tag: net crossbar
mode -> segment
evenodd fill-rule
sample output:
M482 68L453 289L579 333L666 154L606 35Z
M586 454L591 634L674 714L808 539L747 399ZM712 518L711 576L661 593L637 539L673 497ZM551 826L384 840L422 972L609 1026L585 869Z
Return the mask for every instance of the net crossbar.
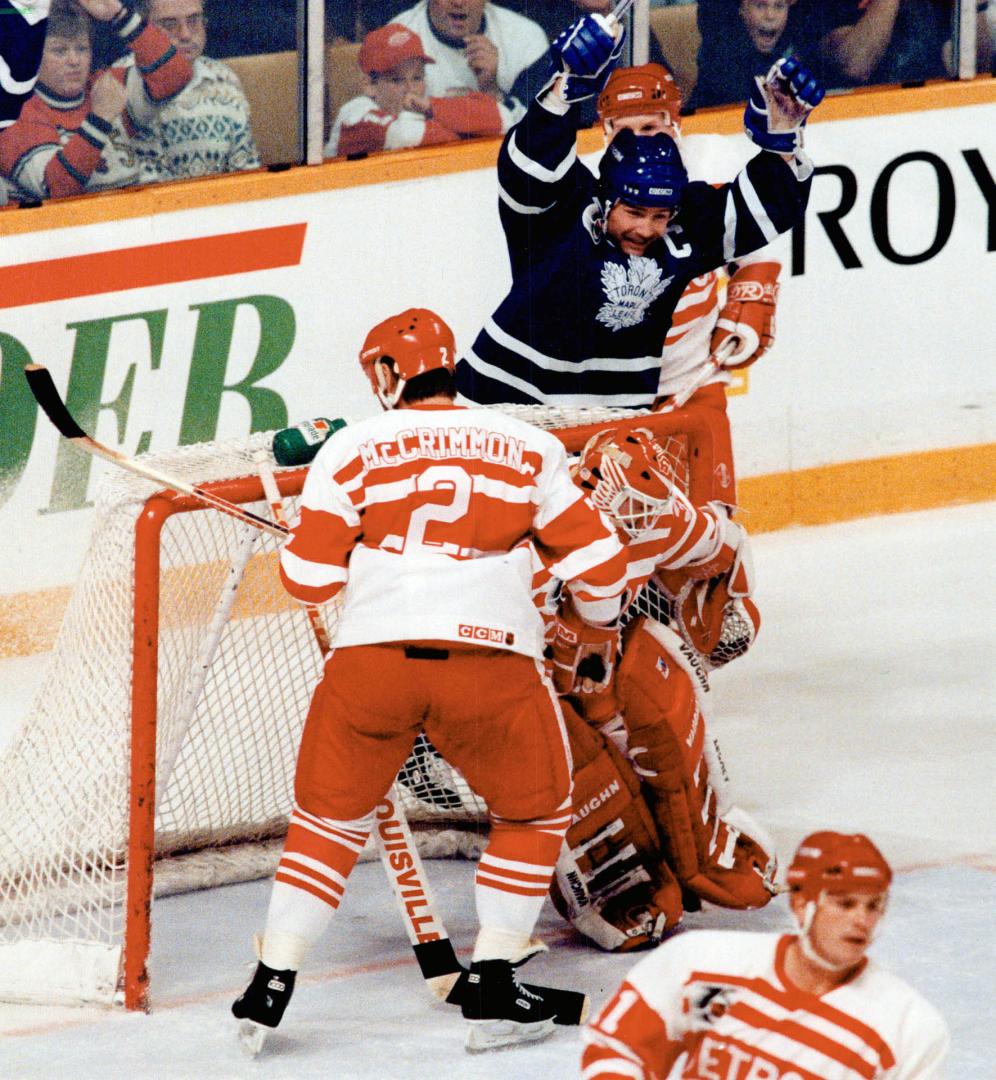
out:
M161 492L127 472L107 476L98 496L93 536L53 651L50 669L21 727L0 758L0 1000L116 1002L127 984L126 938L133 920L148 922L148 902L140 911L141 882L154 874L158 894L268 876L275 866L290 811L298 740L322 660L309 624L278 582L277 539L175 492ZM424 855L480 848L487 808L421 736L399 777L399 790ZM693 438L688 415L644 416L628 411L508 407L506 411L557 433L573 453L597 430L619 421L650 426L673 460L676 477L688 491L708 479L708 431ZM145 457L150 465L180 480L200 484L265 516L268 512L253 462L253 452L270 447L272 434L257 434L247 441L200 445ZM305 470L276 470L292 519ZM136 847L134 823L155 800L148 841ZM333 640L338 609L331 603L322 612Z

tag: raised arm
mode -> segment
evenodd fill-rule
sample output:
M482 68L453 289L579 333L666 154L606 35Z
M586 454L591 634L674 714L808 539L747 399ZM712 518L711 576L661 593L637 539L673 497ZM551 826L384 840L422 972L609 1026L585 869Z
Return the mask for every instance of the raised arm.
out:
M755 156L730 184L715 189L703 184L688 185L686 200L698 203L698 211L686 215L687 228L698 235L703 251L703 269L716 268L761 248L798 223L805 212L814 165L803 150L803 131L810 112L822 101L825 92L812 73L794 58L775 62L765 79L756 79L745 108L744 121L746 134L763 151Z
M521 253L519 232L529 233L535 250L537 235L556 218L556 210L576 199L579 189L586 194L591 185L591 174L576 159L577 104L599 93L621 53L623 33L604 17L588 15L578 20L555 38L549 53L555 70L542 92L530 104L523 118L509 131L499 155L498 170L500 209L514 264Z

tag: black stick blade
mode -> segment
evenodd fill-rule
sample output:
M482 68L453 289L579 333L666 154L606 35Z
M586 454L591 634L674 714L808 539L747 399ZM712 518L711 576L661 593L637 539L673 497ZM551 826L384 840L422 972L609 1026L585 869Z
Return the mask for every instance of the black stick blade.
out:
M24 372L33 396L61 435L69 439L86 438L87 434L76 422L66 407L48 369L44 365L30 364L25 366Z

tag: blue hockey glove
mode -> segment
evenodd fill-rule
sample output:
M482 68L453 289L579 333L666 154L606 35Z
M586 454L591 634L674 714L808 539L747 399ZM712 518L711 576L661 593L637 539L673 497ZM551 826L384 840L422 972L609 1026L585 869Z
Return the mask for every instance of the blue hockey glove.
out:
M747 136L763 149L779 153L794 154L802 145L802 131L810 113L823 99L825 91L811 71L795 58L777 60L764 79L756 76L745 108L744 123ZM777 119L770 114L769 105L776 93L779 97L779 104L782 117ZM784 124L786 120L792 126L772 130L772 124Z
M620 25L618 38L614 35L611 24L604 15L595 14L585 16L558 34L551 44L551 53L565 76L561 94L567 103L576 103L598 95L621 54L626 30Z

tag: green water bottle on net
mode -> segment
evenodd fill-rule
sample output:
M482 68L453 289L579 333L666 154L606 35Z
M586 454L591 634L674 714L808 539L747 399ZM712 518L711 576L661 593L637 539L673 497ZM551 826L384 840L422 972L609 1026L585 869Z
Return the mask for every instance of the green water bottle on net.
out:
M346 426L346 421L340 418L332 419L321 417L299 423L277 432L274 436L272 446L273 457L278 466L304 466L312 461L321 447L334 432Z

